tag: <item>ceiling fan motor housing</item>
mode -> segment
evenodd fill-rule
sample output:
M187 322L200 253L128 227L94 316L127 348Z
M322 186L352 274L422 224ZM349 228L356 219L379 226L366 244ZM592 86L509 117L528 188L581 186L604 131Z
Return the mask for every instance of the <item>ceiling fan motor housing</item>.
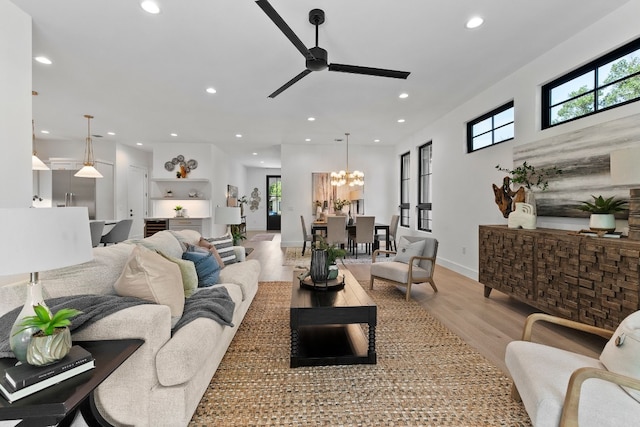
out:
M313 55L314 59L306 59L306 68L312 71L320 71L326 69L328 66L328 55L326 50L322 48L316 46L309 49L310 53Z

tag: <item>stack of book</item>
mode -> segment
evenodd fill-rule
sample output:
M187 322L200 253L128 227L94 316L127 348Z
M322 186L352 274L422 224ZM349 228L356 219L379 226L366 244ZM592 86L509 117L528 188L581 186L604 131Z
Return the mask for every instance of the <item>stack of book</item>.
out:
M578 234L586 236L595 237L615 238L619 238L623 237L622 232L613 232L601 231L587 230L583 229L578 232Z
M92 369L96 366L93 356L86 350L78 345L73 345L69 353L64 358L57 362L46 366L35 366L23 363L5 368L4 373L0 378L0 392L10 403L84 372Z

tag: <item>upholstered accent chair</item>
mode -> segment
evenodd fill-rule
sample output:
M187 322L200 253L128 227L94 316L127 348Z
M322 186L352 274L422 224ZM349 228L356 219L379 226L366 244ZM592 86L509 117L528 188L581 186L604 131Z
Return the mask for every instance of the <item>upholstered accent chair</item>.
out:
M374 237L375 216L358 216L355 225L355 235L352 240L352 247L357 259L358 256L358 245L363 244L365 245L367 253L371 253L371 248L374 242L375 236Z
M335 215L337 216L327 216L327 234L326 243L330 245L335 245L340 247L344 247L348 243L346 226L347 222L347 217L345 216Z
M637 426L640 418L640 311L636 311L623 320L615 332L542 313L531 314L526 320L521 340L510 342L506 347L505 362L513 380L512 398L523 403L534 427L568 427ZM546 322L585 332L609 339L598 359L532 341L532 331L535 322Z
M301 220L301 224L303 233L303 244L302 255L304 256L305 251L307 242L309 242L313 243L313 236L309 233L307 231L306 222L305 224L304 216L302 215L300 216Z
M117 222L114 226L109 232L102 236L100 242L105 246L109 243L118 243L128 239L133 220L131 219L125 219Z
M403 236L398 240L398 251L379 250L375 250L372 255L372 262L370 270L370 289L373 289L375 278L395 283L406 287L406 296L407 302L410 298L411 284L428 282L436 293L438 291L435 283L433 277L435 269L438 245L437 239L429 237ZM395 258L390 261L376 262L378 254L396 254Z
M390 222L389 231L389 242L386 241L386 233L381 233L377 235L378 241L385 241L385 250L397 251L397 245L396 241L397 231L399 223L399 215L392 215Z
M104 232L105 221L90 221L90 231L92 243L92 247L96 247L100 244L102 236L103 230Z

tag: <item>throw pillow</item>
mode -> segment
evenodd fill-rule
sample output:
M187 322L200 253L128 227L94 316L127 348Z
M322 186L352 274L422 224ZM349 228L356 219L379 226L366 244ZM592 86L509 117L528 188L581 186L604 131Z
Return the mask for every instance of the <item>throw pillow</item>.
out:
M640 365L638 362L638 356L640 353L640 311L636 311L624 319L620 324L600 355L600 360L608 370L617 373L637 379L640 379ZM640 402L640 391L634 389L623 387L631 397Z
M160 251L157 252L168 260L176 264L179 268L181 273L184 292L184 296L188 298L193 295L198 286L198 278L195 266L192 261L185 260L168 255Z
M184 294L181 274L178 265L166 259L154 251L149 249L142 245L137 245L132 251L124 268L114 287L118 295L135 297L168 306L171 310L172 326L182 316L184 308Z
M398 262L407 263L408 265L410 258L416 256L420 256L423 254L424 248L426 242L423 240L417 241L413 243L403 237L401 237L398 242L397 254L394 260Z
M198 287L207 287L218 283L220 272L220 266L211 253L205 250L205 252L184 252L182 258L193 262L195 266L198 278Z
M225 264L214 245L209 242L205 239L201 238L198 244L198 246L206 249L213 254L221 268L224 268ZM235 251L234 254L235 256Z
M206 238L207 241L213 244L219 255L223 261L224 265L228 265L237 262L235 252L233 246L233 237L228 233L223 236L212 238Z

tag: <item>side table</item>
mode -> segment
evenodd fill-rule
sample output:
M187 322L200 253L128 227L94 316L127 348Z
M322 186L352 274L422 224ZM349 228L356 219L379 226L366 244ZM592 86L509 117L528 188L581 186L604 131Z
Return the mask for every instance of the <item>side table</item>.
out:
M92 354L95 360L95 368L91 370L56 384L17 401L10 403L0 396L0 420L23 420L16 426L27 427L37 427L53 425L66 426L70 425L78 408L89 426L109 426L108 422L99 414L95 406L93 392L100 384L138 349L145 341L137 339L126 339L124 340L74 341ZM16 359L0 359L0 369L16 364Z

